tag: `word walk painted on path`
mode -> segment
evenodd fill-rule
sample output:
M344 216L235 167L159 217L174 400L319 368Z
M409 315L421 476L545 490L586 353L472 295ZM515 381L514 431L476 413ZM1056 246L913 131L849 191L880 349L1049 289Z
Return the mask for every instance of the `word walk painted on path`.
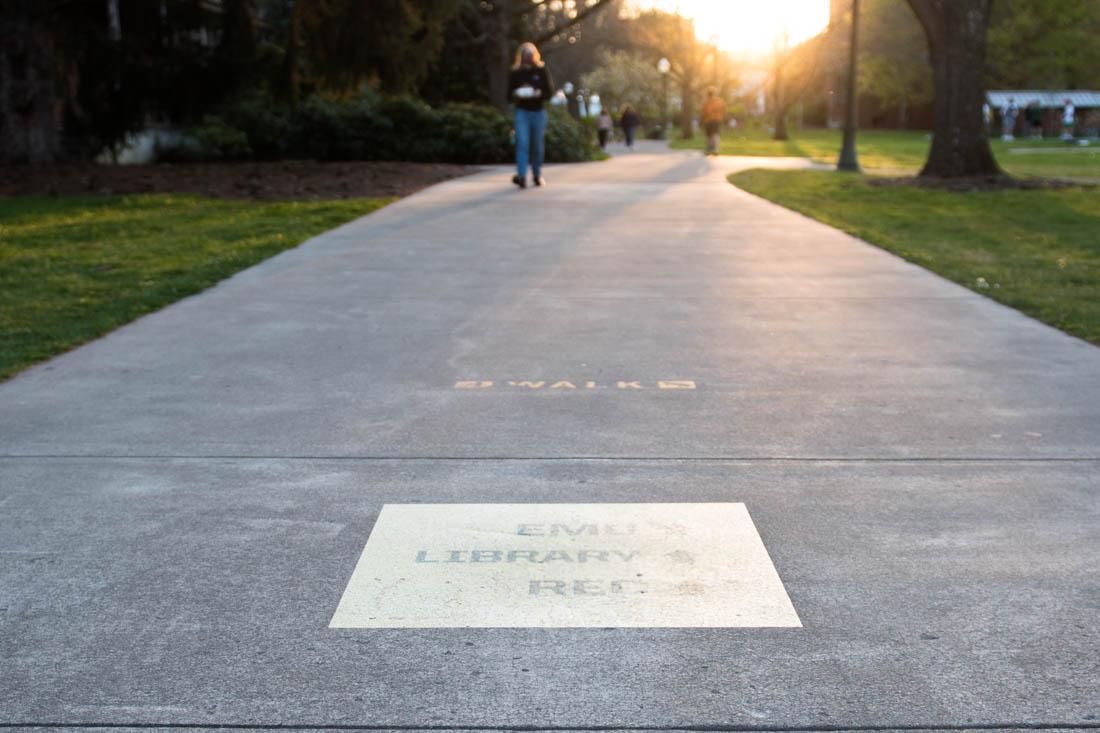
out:
M568 392L615 390L622 391L633 391L656 390L662 391L685 390L697 390L696 380L659 380L652 382L641 380L618 380L610 381L572 380L460 380L455 382L454 389L463 390L563 391Z

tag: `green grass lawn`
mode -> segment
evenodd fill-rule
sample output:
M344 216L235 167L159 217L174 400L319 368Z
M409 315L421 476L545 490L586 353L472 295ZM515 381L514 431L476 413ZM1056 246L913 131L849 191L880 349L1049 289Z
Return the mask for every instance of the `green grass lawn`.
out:
M784 171L752 170L730 176L732 184L850 233L1060 329L1100 346L1100 190L1084 188L1017 190L972 193L872 185L865 176L824 171Z
M1087 147L1070 146L1058 140L1004 142L996 139L992 146L999 162L1008 172L1018 176L1073 178L1100 181L1100 140ZM806 157L820 163L835 164L841 144L841 134L839 130L807 129L792 131L792 140L780 142L772 140L765 130L728 130L723 133L721 153L727 155ZM910 131L865 130L858 133L857 148L862 167L873 172L899 175L917 172L925 161L931 142L927 133ZM694 140L673 140L671 144L674 148L703 150L705 139L698 135Z
M213 200L181 195L143 195L118 197L47 198L29 197L0 198L0 380L28 366L67 350L188 295L194 294L237 272L320 233L383 206L391 199L357 199L334 201L275 203Z

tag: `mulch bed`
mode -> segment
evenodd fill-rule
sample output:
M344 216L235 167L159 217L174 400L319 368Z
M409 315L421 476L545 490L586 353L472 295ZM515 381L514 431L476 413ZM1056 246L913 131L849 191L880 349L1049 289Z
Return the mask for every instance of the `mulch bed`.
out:
M478 170L475 166L389 162L356 162L320 163L306 160L268 163L152 165L126 166L64 165L50 166L0 166L0 196L47 195L112 195L146 193L183 193L223 199L243 199L268 201L291 200L312 200L404 196L439 182L470 174Z
M966 177L958 178L912 177L868 177L866 180L869 185L884 187L903 187L960 192L977 192L1011 190L1045 190L1090 187L1094 185L1086 182L1047 178L1020 178L1005 175L1001 176Z

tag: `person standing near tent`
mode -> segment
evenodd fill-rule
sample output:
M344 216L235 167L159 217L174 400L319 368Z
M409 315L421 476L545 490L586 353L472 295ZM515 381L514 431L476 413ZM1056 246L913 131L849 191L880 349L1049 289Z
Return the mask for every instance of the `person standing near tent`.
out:
M535 186L541 186L545 183L541 173L544 156L544 141L547 122L547 112L544 107L545 102L554 96L554 87L550 73L543 62L536 46L530 42L521 44L517 50L509 81L509 95L515 105L516 173L511 180L520 188L527 188L527 169L530 164Z
M1076 113L1075 106L1071 99L1066 98L1063 110L1062 121L1063 129L1062 140L1072 140L1074 136L1074 132Z
M715 90L712 88L707 90L707 98L702 107L700 117L701 122L707 134L707 140L706 155L719 155L721 128L725 122L727 111L727 106L724 100L716 94Z
M1002 138L1005 142L1014 140L1015 127L1019 109L1016 104L1014 98L1009 98L1007 105L1002 110Z

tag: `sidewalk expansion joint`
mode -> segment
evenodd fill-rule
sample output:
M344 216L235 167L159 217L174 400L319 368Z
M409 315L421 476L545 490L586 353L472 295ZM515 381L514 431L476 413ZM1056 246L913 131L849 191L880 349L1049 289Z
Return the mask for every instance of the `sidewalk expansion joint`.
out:
M932 733L938 731L964 732L969 731L995 732L999 731L1100 730L1100 723L1000 723L953 725L865 725L783 726L705 725L653 726L640 725L548 726L379 725L327 724L268 724L136 723L57 723L0 723L0 729L167 729L213 730L350 731L440 731L501 733L513 731L528 733L538 733L599 731L609 733L627 733L631 731L658 731L694 733L837 733L844 731L875 733L894 731L910 733Z
M949 457L945 456L895 457L808 457L786 456L512 456L445 456L313 455L207 454L28 454L0 454L0 460L18 461L23 460L156 460L292 461L433 462L622 462L645 463L672 462L697 463L748 462L770 463L874 463L892 464L927 463L1087 463L1100 461L1100 456L1038 457L982 456Z

